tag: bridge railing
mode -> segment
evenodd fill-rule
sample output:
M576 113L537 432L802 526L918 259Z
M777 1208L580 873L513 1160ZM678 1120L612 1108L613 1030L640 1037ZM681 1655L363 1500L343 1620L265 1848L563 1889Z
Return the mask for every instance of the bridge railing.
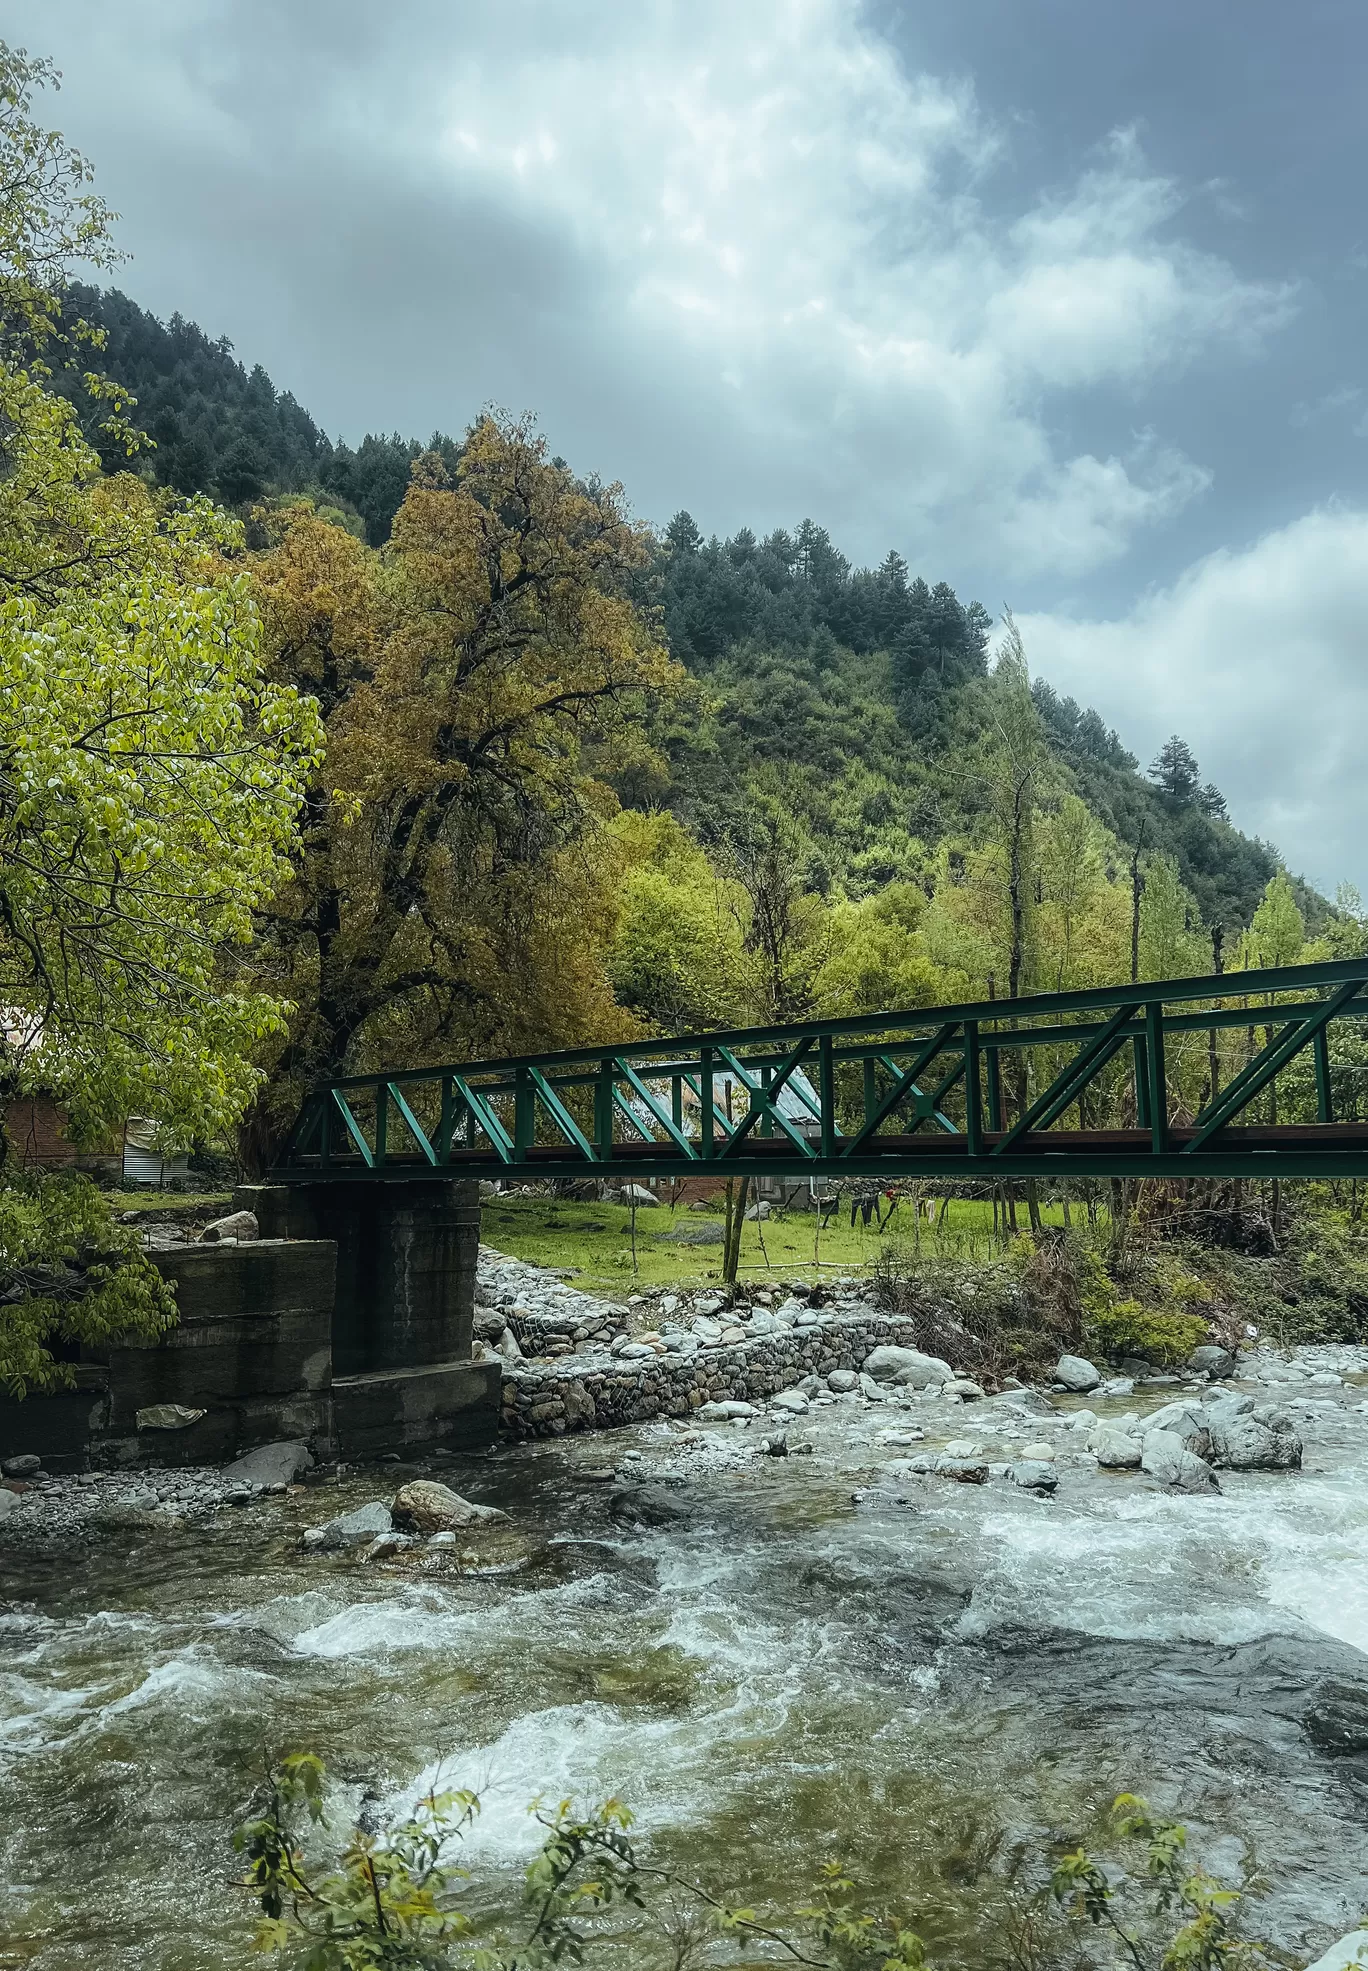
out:
M454 1176L719 1175L773 1171L806 1177L885 1172L1004 1178L1048 1169L1059 1175L1368 1174L1368 1126L1357 1121L1359 1074L1368 1070L1368 959L1344 961L626 1043L507 1059L347 1076L313 1090L300 1111L274 1174L285 1180L343 1180Z

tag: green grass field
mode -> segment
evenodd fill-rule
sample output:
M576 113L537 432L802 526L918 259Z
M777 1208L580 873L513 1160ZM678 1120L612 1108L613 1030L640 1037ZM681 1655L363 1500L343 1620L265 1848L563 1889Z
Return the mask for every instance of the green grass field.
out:
M105 1194L107 1203L116 1215L127 1211L152 1213L173 1208L198 1209L202 1207L221 1207L225 1213L231 1205L231 1192L227 1190L199 1193L185 1193L149 1188L140 1188L130 1191L111 1191Z
M630 1208L621 1205L565 1202L539 1196L488 1199L483 1206L482 1237L485 1243L528 1262L558 1270L575 1269L585 1289L603 1289L620 1296L641 1287L720 1281L722 1215L659 1206L637 1209L635 1265L633 1259ZM881 1232L858 1221L852 1229L848 1204L819 1234L816 1213L796 1212L744 1225L739 1277L753 1281L766 1276L858 1274L869 1269L890 1240L949 1257L987 1259L993 1252L991 1206L985 1201L953 1200L944 1223L918 1225L909 1202L901 1203ZM1043 1207L1047 1223L1062 1223L1060 1207ZM710 1230L714 1243L690 1242Z

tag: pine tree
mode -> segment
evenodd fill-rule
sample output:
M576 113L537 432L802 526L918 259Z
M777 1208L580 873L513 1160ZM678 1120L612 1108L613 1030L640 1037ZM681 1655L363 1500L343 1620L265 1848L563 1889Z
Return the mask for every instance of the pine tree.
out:
M1173 734L1164 745L1149 768L1149 777L1172 804L1179 807L1190 807L1196 799L1200 783L1200 772L1197 760L1179 735Z

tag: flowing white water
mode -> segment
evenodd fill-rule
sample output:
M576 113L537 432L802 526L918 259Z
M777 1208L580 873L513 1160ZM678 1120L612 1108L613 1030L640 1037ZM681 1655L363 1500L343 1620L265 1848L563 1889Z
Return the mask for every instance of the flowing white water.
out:
M1368 1685L1368 1419L1346 1412L1312 1426L1302 1475L1231 1475L1220 1498L1162 1496L1134 1477L1068 1476L1055 1499L908 1477L875 1441L877 1414L844 1409L807 1420L814 1458L706 1464L674 1490L650 1481L690 1470L664 1428L623 1434L610 1448L641 1447L645 1492L665 1505L640 1526L577 1473L604 1456L605 1442L531 1446L460 1474L462 1488L508 1508L528 1539L519 1565L479 1575L361 1568L353 1557L300 1557L297 1525L374 1493L385 1473L201 1533L183 1529L97 1550L83 1574L62 1557L10 1567L10 1611L0 1617L0 1804L9 1895L4 1944L36 1971L245 1965L245 1914L228 1888L227 1832L268 1749L311 1744L331 1762L340 1806L409 1800L438 1770L485 1793L471 1854L496 1869L526 1856L537 1836L526 1810L532 1795L627 1798L660 1848L756 1897L798 1886L832 1848L859 1856L876 1885L920 1879L951 1840L1085 1828L1112 1791L1135 1786L1189 1816L1199 1839L1251 1842L1277 1880L1268 1927L1293 1949L1349 1926L1368 1894L1358 1766L1317 1749L1302 1715L1322 1684Z

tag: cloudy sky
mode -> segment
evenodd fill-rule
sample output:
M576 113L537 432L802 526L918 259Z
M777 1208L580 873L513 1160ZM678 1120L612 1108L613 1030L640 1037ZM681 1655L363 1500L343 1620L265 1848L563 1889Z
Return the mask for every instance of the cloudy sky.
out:
M56 59L66 77L55 120L94 159L132 257L120 284L162 316L178 309L264 366L335 434L460 428L484 402L537 413L556 451L625 485L638 513L657 522L686 505L707 532L819 520L862 561L898 547L915 569L1019 616L1035 671L1099 709L1144 759L1176 728L1229 797L1235 818L1322 886L1368 879L1368 790L1360 761L1368 724L1368 224L1362 208L1368 20L1358 0L1144 0L631 0L8 0L6 35Z

